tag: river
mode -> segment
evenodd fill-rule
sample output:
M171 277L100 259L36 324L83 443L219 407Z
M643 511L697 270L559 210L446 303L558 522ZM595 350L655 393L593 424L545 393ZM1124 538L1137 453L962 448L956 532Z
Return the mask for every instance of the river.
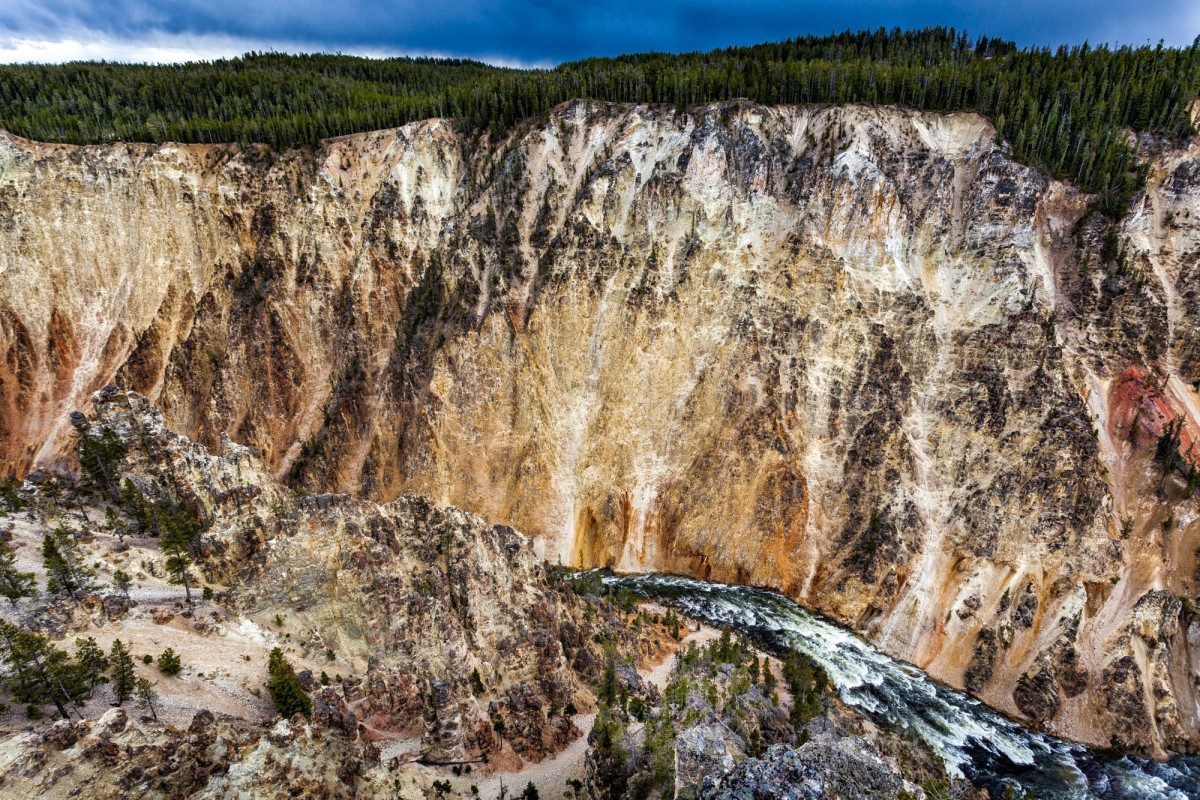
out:
M616 575L605 572L601 578L607 586L625 588L640 596L672 605L687 615L715 626L730 628L776 651L791 649L807 655L823 666L843 702L874 720L904 727L917 734L941 755L950 771L988 789L993 798L1003 798L1010 787L1038 800L1137 799L1195 800L1200 797L1200 757L1180 756L1163 763L1129 757L1114 757L1022 727L975 699L936 682L914 666L890 658L848 630L807 611L780 595L755 588L711 583L662 574Z

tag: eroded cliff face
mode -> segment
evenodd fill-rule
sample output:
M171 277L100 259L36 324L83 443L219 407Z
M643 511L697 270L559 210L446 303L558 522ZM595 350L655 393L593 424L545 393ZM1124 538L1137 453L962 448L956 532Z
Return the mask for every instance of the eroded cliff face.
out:
M887 650L1007 710L1075 738L1156 752L1200 746L1200 626L1185 599L1199 594L1200 511L1183 474L1200 427L1200 322L1193 299L1200 265L1200 148L1151 151L1147 192L1112 234L1076 192L1008 159L981 117L871 108L714 107L690 112L576 103L500 142L462 136L439 120L329 142L319 151L276 155L205 146L56 147L0 138L0 452L8 469L54 461L71 443L66 414L113 380L149 395L176 429L212 446L223 433L259 449L269 467L295 484L391 499L408 490L509 523L531 536L549 562L669 570L775 587L859 630Z

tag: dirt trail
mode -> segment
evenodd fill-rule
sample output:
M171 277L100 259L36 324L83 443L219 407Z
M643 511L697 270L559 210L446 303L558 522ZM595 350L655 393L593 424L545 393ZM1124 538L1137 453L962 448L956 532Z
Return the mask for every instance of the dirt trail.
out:
M654 685L661 691L665 689L678 659L678 652L693 644L700 646L719 637L721 632L714 628L701 624L697 629L690 632L681 640L678 648L667 656L657 665L652 668L641 672L643 678Z

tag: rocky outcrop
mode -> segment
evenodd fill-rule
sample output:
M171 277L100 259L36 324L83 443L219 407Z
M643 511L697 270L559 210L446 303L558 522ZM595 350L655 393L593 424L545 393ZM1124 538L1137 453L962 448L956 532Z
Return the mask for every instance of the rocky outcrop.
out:
M441 510L412 495L383 506L338 495L301 499L294 513L278 521L272 539L243 569L235 601L245 613L253 614L283 607L307 635L303 646L321 653L327 648L374 659L374 681L410 680L423 701L421 721L402 716L413 706L401 690L392 709L377 708L384 695L372 694L373 712L391 717L387 727L400 731L420 723L426 732L427 758L440 761L457 760L492 747L492 738L478 739L473 720L496 716L472 689L472 673L478 673L488 696L500 695L501 708L526 725L510 743L528 744L517 752L537 758L561 748L573 737L553 735L543 743L542 730L555 724L544 712L549 705L588 704L560 638L559 625L578 613L550 590L525 538L505 526L488 526L476 517L454 509Z
M341 693L336 688L326 687L316 693L313 699L312 719L314 723L331 729L338 732L350 740L355 740L359 736L357 716L350 709Z
M680 732L674 742L675 760L675 796L681 800L696 797L698 788L704 779L714 776L721 776L731 771L736 764L745 760L747 744L738 734L719 722L696 725Z
M979 789L965 781L952 779L940 757L911 733L895 728L879 728L833 698L823 674L808 672L805 659L793 653L781 665L745 642L726 635L700 646L689 646L676 663L660 699L652 709L634 701L621 704L646 722L636 726L620 706L606 712L593 731L585 788L592 798L662 796L690 800L789 798L796 800L867 800L924 797L977 797ZM778 683L777 673L783 676L787 690Z
M755 800L762 797L775 798L782 800L827 800L831 796L825 791L822 776L815 766L802 760L794 749L783 745L773 745L762 758L744 761L728 774L718 777L710 777L700 785L696 797L700 800Z
M1035 671L1028 672L1021 676L1013 693L1014 700L1018 708L1026 717L1039 723L1043 723L1053 718L1059 710L1061 688L1045 666L1041 666Z
M108 714L96 721L59 721L44 737L34 733L19 734L6 741L6 758L0 766L0 783L6 796L56 798L85 796L102 800L131 797L262 798L309 797L350 798L383 788L386 778L378 769L378 754L373 745L338 736L329 736L302 722L281 721L268 733L248 724L215 720L211 712L198 713L187 730L149 730L125 725L124 712L120 712L119 725Z
M725 775L709 775L700 783L696 796L698 800L757 800L762 797L777 800L877 800L913 797L944 797L975 798L986 797L987 793L963 782L956 782L951 796L949 781L933 781L925 784L922 791L904 780L893 765L885 761L872 743L856 737L846 737L831 743L812 743L796 748L785 745L773 745L760 757L743 761Z
M82 440L103 441L106 434L114 437L120 448L109 456L120 475L109 480L115 490L126 480L151 502L165 501L190 510L206 523L203 550L203 566L212 575L228 581L249 557L260 550L269 536L273 535L276 518L285 507L288 493L264 467L253 449L236 444L227 435L220 438L220 455L212 455L205 447L168 428L161 413L143 396L109 385L98 391L92 399L93 417L73 413L72 421Z
M17 470L52 462L70 446L66 414L114 379L160 404L167 423L215 450L223 433L258 450L267 469L310 491L355 490L385 501L413 491L517 527L550 562L667 570L776 587L856 628L888 651L957 686L968 681L986 701L1015 714L1017 681L1073 651L1070 681L1051 666L1059 704L1045 724L1058 733L1106 745L1119 725L1102 677L1123 651L1111 642L1146 593L1199 594L1200 513L1183 469L1165 477L1157 443L1175 429L1178 453L1200 437L1194 272L1200 268L1200 144L1172 151L1147 140L1148 188L1117 227L1088 212L1087 198L1010 160L985 119L884 108L767 108L737 103L688 111L573 103L503 139L463 137L441 120L330 141L317 150L277 154L228 147L123 145L77 148L0 140L0 459ZM1182 635L1162 651L1161 667L1138 663L1148 722L1130 733L1150 751L1198 745L1195 652ZM993 631L995 651L986 670L976 659L981 631Z

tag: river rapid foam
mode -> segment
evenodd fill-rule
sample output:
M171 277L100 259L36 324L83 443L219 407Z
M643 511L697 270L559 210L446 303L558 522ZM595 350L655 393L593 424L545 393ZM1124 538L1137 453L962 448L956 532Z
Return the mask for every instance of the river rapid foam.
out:
M1194 800L1200 797L1200 758L1182 755L1162 763L1135 758L1111 756L1025 728L977 700L934 681L917 667L889 658L851 632L804 609L780 595L755 588L712 583L661 574L619 575L604 571L600 578L610 587L627 589L642 597L670 604L693 618L746 635L773 650L794 650L809 656L824 668L843 702L877 721L907 728L922 738L943 758L951 772L988 789L995 798L1026 795L1041 800Z

